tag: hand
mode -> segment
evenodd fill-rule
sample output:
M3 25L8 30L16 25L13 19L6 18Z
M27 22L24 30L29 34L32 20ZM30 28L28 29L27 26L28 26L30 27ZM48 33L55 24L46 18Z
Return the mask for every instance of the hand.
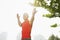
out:
M17 17L19 20L20 17L18 13L17 12Z
M33 10L33 14L35 14L37 12L35 7Z

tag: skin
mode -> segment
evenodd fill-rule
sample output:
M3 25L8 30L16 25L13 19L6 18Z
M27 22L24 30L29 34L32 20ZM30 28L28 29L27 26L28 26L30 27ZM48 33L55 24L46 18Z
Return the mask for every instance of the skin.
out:
M29 21L29 22L32 26L34 19L34 17L36 13L36 9L34 8L32 12L32 16L30 20ZM18 24L21 28L22 27L21 24L20 17L18 13L17 14ZM23 18L25 22L28 18L28 14L26 13L24 13Z
M24 21L28 19L28 17L29 17L27 13L24 13L23 16Z

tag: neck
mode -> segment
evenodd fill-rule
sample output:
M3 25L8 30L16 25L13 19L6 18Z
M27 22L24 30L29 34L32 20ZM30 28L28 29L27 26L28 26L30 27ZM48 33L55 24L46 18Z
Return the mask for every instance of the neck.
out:
M27 19L23 21L29 20Z

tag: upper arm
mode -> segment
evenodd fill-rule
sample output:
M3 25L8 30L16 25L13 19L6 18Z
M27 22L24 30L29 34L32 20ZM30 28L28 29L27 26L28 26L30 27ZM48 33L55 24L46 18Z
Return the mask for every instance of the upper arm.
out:
M18 24L21 28L22 27L22 23L19 21L18 20Z
M22 27L22 24L18 25L21 27Z
M33 24L33 20L30 20L29 22L32 26Z

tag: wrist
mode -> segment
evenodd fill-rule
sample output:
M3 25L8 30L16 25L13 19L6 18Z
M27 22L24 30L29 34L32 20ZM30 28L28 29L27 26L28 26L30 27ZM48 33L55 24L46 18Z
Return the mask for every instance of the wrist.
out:
M19 17L18 20L20 19Z

